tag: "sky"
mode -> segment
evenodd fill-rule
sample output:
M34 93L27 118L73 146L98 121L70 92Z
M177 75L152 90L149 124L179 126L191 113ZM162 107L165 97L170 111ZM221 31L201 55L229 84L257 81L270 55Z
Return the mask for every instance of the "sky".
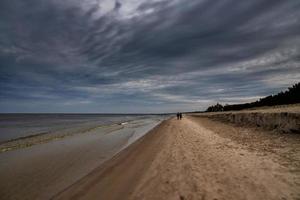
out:
M231 104L254 101L262 97L277 93L298 82L300 77L300 0L253 0L249 1L233 0L62 0L0 0L0 112L24 112L111 113L155 113L204 110L210 105L218 102Z

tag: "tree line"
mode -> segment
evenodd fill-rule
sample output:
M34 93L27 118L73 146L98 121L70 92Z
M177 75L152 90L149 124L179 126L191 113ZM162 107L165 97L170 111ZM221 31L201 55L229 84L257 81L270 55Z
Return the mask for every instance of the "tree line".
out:
M289 90L283 91L275 95L271 95L260 99L254 102L241 104L228 105L224 105L224 106L218 103L207 108L206 112L210 112L229 111L233 111L252 108L257 107L268 106L272 106L290 104L300 103L300 82L287 89Z

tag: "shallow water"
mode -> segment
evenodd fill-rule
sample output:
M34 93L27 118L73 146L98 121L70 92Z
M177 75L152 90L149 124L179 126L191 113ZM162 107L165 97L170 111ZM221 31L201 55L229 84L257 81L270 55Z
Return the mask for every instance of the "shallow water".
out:
M104 162L109 159L141 137L167 117L168 116L151 116L122 116L120 118L112 118L117 122L131 119L126 123L121 123L112 126L117 128L113 130L109 126L104 128L102 127L94 128L81 134L77 134L57 140L52 140L48 142L34 145L29 147L16 149L0 153L0 178L1 176L0 186L3 190L2 195L3 199L49 199L54 195L63 190L83 177L98 167ZM29 138L30 140L35 138Z
M101 114L0 114L0 143L2 143L9 140L41 134L58 132L69 131L82 131L82 129L87 129L103 125L107 125L125 122L133 120L142 119L152 118L158 116L152 115L123 115Z

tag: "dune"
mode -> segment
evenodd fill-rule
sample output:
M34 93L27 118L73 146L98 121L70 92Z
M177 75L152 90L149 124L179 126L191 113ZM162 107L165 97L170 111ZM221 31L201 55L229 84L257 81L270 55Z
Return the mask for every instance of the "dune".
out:
M217 112L205 113L197 114L193 114L193 116L204 117L225 122L228 122L243 126L252 126L259 127L263 128L267 130L272 130L277 132L288 133L300 133L300 107L299 103L294 105L270 107L259 108L248 110L237 111Z

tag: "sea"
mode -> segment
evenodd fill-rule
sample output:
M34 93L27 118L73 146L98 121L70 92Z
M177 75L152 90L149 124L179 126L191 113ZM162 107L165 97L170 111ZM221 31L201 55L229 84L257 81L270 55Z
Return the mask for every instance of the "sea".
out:
M63 131L78 131L83 129L87 129L98 126L107 125L126 123L131 121L138 120L165 117L164 115L154 115L132 114L0 114L0 144L9 141L33 136L43 134L49 134L58 132Z

